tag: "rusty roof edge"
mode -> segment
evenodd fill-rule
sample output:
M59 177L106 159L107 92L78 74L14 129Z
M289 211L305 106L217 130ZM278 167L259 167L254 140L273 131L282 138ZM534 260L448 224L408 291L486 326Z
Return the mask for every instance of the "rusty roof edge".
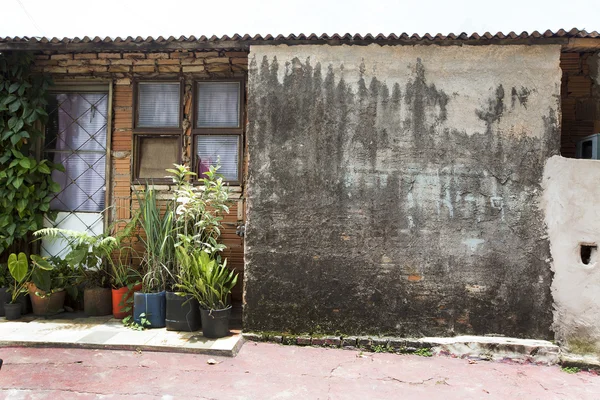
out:
M176 38L172 36L167 39L160 37L155 39L151 37L103 38L62 38L11 37L0 38L0 50L76 52L91 51L150 51L173 50L247 49L255 45L276 45L281 44L296 45L317 44L340 45L346 44L355 45L366 45L374 43L384 45L421 45L425 44L448 45L524 44L557 44L568 45L570 39L600 39L600 35L597 31L589 32L573 28L569 31L562 29L555 32L548 30L542 33L535 31L530 34L526 32L519 34L512 32L505 34L499 32L493 35L488 32L481 35L474 33L469 36L465 33L444 35L438 34L434 36L427 34L420 36L416 34L410 35L403 33L399 35L393 34L386 36L379 34L375 36L368 34L363 36L359 34L331 35L323 34L319 36L315 34L305 35L304 34L283 36L239 35L217 37L195 36Z

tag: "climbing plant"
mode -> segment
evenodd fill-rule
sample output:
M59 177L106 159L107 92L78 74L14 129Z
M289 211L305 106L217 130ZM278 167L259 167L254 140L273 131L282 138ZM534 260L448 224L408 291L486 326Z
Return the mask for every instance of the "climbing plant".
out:
M44 215L52 219L56 217L48 210L53 194L60 190L60 186L52 180L51 175L54 169L65 171L62 166L43 159L38 161L35 156L34 145L43 135L39 128L47 119L45 94L52 82L48 76L32 73L31 68L33 58L30 54L19 52L0 53L0 259L4 258L7 249L13 251L26 245L31 232L42 228Z

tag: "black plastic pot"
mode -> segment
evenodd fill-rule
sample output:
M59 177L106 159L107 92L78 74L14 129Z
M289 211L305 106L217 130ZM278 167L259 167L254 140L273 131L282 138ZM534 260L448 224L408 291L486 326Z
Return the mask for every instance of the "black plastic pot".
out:
M21 318L21 314L22 308L21 304L17 303L5 303L4 305L4 309L5 315L7 320L16 320Z
M10 300L10 295L7 291L7 287L0 287L0 304L5 304L9 302ZM5 315L4 308L0 306L0 317L4 317Z
M184 331L191 332L199 330L201 325L201 319L198 301L190 295L182 296L177 295L175 292L166 292L166 329L173 331Z
M203 336L209 338L219 338L227 336L229 333L229 319L231 312L231 305L227 308L222 310L207 310L200 308L202 328Z
M141 314L144 313L146 318L150 323L150 328L161 328L165 327L165 309L166 307L165 292L163 291L158 293L142 293L138 292L134 293L134 321L139 324L141 324Z

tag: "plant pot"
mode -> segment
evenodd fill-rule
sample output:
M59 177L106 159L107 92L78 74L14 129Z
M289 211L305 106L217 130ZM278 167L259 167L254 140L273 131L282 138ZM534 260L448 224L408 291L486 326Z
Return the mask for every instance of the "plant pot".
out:
M219 338L227 336L229 333L229 319L231 312L231 305L227 308L222 310L207 310L200 308L202 328L203 336L209 338Z
M133 297L134 292L138 292L143 288L141 283L134 286L131 290L127 287L123 287L118 289L112 289L112 307L113 317L118 319L122 319L129 315L132 315L133 308L133 304L127 304L129 299ZM130 311L124 311L129 307L130 307Z
M7 320L15 320L20 319L22 314L21 315L22 308L21 304L17 303L5 303L3 308Z
M95 288L86 288L84 291L84 311L87 316L103 316L112 314L112 303L111 288L103 288L97 287Z
M10 293L7 292L8 288L4 287L0 287L0 304L5 304L10 302ZM0 317L4 317L5 315L4 308L0 306Z
M150 322L150 326L145 326L152 328L160 328L165 327L166 297L164 291L157 293L142 293L138 292L134 293L134 321L139 324L141 324L141 314L145 314L145 318Z
M63 290L58 291L48 295L43 290L38 290L34 283L29 283L29 292L34 315L44 316L56 314L63 311L64 301L65 303L66 292ZM42 296L35 295L37 291Z
M182 296L177 295L175 292L166 292L166 326L167 330L176 331L186 331L190 332L199 330L201 325L201 320L198 301L190 295Z
M16 300L16 304L20 304L21 306L21 315L24 315L28 313L29 309L29 295L25 293L21 293L17 298ZM7 299L6 303L10 302L11 298L10 297L10 293L7 293Z

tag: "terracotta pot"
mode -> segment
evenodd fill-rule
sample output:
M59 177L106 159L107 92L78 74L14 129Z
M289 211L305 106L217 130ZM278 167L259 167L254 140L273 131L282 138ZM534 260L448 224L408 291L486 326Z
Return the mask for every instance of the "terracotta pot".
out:
M34 283L30 283L28 287L34 315L38 315L43 316L56 314L63 311L64 301L65 303L66 292L63 290L58 291L46 296L46 292L38 289ZM37 291L41 296L36 295Z
M103 288L97 287L95 288L86 288L84 291L84 311L87 316L99 316L110 315L112 312L112 307L111 288Z
M138 292L143 288L141 283L134 286L131 290L127 287L116 289L112 289L112 310L114 318L122 319L129 315L133 315L133 300L128 306L127 301L132 298L134 292ZM125 311L126 307L130 307L130 311Z

